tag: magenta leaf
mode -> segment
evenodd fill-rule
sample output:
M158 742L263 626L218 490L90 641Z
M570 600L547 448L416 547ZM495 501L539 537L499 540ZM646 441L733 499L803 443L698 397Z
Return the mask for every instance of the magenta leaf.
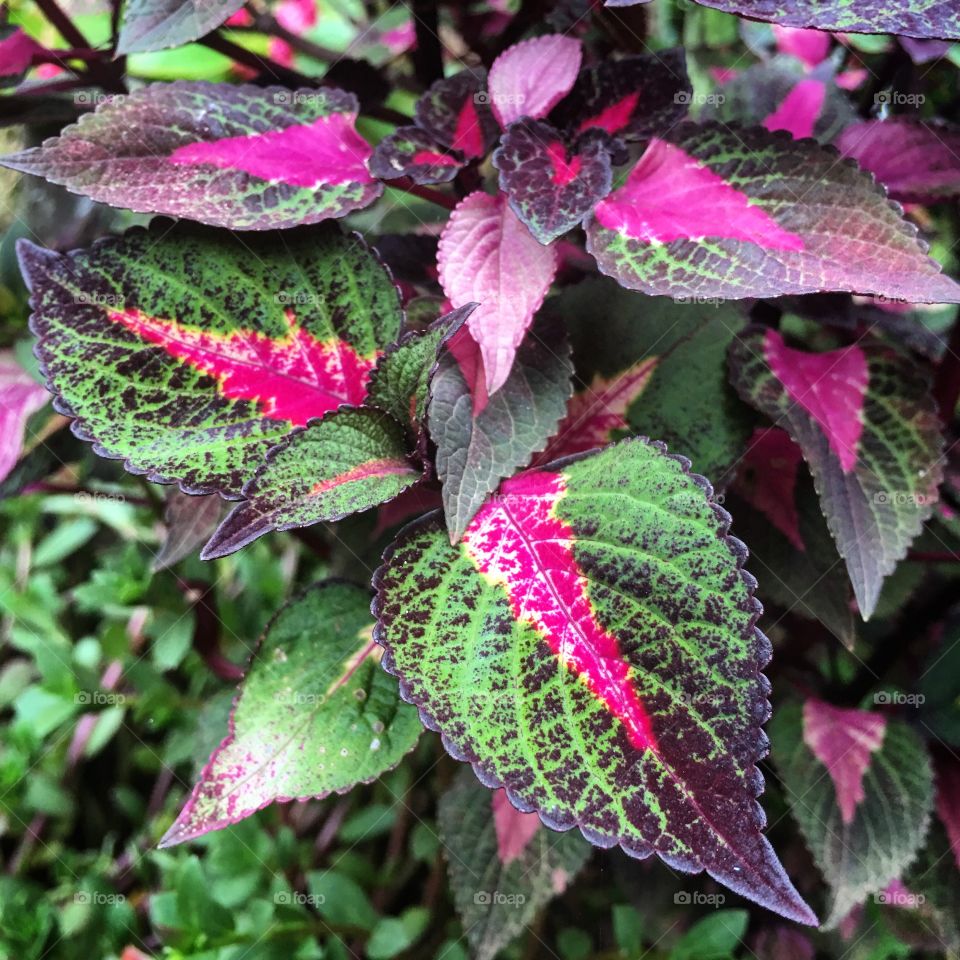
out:
M43 386L37 383L22 369L11 351L0 351L0 481L5 479L19 459L22 450L27 421L32 414L40 410L47 402L49 395Z
M731 355L732 380L742 398L785 428L801 448L815 479L829 528L845 561L863 618L873 614L884 578L891 573L933 510L942 473L941 458L943 444L937 413L929 394L929 377L920 366L880 342L868 341L818 355L790 348L775 330L752 327L733 344Z
M803 741L815 757L826 767L834 786L842 822L848 825L853 821L857 808L865 799L863 780L873 755L882 745L886 729L886 720L878 714L860 710L836 708L820 700L808 699L803 706Z
M542 827L536 814L525 814L513 808L502 789L491 793L466 770L461 770L438 804L438 825L447 861L453 896L474 960L494 960L501 950L522 934L547 903L564 892L589 857L592 848L576 833L559 837Z
M952 198L960 193L960 127L940 122L899 117L893 117L884 121L866 121L847 127L836 142L842 154L855 160L864 169L872 173L887 189L892 198L905 203L928 203Z
M296 90L191 82L150 85L121 99L108 100L41 146L2 158L0 162L13 169L41 177L96 200L139 212L160 213L233 229L258 230L314 223L370 205L384 189L366 168L372 150L354 128L358 105L353 94L326 88Z
M8 29L0 26L0 82L14 81L23 75L30 67L36 54L44 52L44 48L19 27Z
M469 334L468 326L458 325L444 341L429 380L428 430L437 447L436 468L441 483L444 511L451 542L459 541L473 517L500 482L531 461L532 456L543 449L562 418L572 391L571 378L573 371L568 340L558 323L540 319L529 331L520 346L505 384L478 410L471 389L471 372L461 367L458 341Z
M228 734L210 758L181 813L159 843L166 848L238 822L273 802L323 797L373 780L395 766L414 746L422 729L414 710L399 700L395 683L379 669L380 650L372 640L368 591L346 583L330 582L315 584L285 605L268 626L244 678L231 715Z
M435 142L429 133L415 126L402 126L379 142L373 152L369 166L372 176L388 180L408 176L417 184L429 184L451 181L464 165L464 156L456 151L449 151Z
M770 130L786 130L796 139L812 137L823 143L831 142L845 126L856 120L856 114L846 94L837 87L831 63L826 63L811 71L793 57L779 56L767 62L751 66L723 85L721 97L716 105L709 105L702 115L703 119L719 119L745 125L761 125Z
M783 429L769 428L757 428L749 443L740 465L739 488L750 501L797 550L803 552L806 546L800 532L798 507L796 501L797 474L803 459L802 451Z
M483 157L494 143L499 132L498 125L490 107L486 86L486 75L484 70L465 70L449 78L439 80L419 99L415 107L415 123L438 144L450 150L457 151L469 160Z
M795 891L761 831L765 820L756 800L763 783L754 763L767 751L762 730L768 686L760 673L771 647L755 625L761 609L752 596L754 580L740 569L747 551L725 533L730 518L710 501L711 487L658 444L628 439L582 459L516 475L473 518L462 541L452 546L438 519L429 518L401 534L376 576L377 639L386 649L383 665L400 678L402 692L455 757L472 763L483 784L505 788L512 803L558 831L577 827L596 846L618 845L637 858L657 853L675 870L706 871L732 889L792 919L813 924L816 919Z
M32 328L39 337L37 350L60 411L78 419L74 428L80 437L93 440L100 455L127 460L127 468L161 482L179 481L186 492L236 496L270 449L293 429L344 404L360 404L366 396L366 383L382 351L399 333L402 315L397 291L387 270L358 236L344 236L335 224L283 235L257 234L242 239L186 225L176 230L161 222L65 255L20 242L20 263L32 295ZM189 296L185 296L183 276L189 276Z
M440 281L445 293L455 308L472 301L481 304L468 320L470 330L479 345L484 364L486 389L491 395L504 384L510 372L516 351L552 283L556 270L556 257L554 247L541 245L511 210L503 195L491 196L478 191L461 201L445 226L439 245L438 262Z
M907 724L858 710L839 710L826 704L806 702L802 711L798 704L789 704L778 710L770 726L773 759L782 778L789 806L816 862L833 892L826 928L837 927L850 910L900 876L916 856L926 834L933 805L933 775L925 745Z
M508 48L494 62L488 78L488 89L492 109L501 126L505 128L523 117L538 119L546 116L570 90L577 78L582 59L582 48L579 40L558 34L549 34L522 41Z
M155 51L186 44L203 36L222 24L244 5L242 0L131 0L126 6L117 46L117 54Z
M589 130L598 130L629 141L643 139L667 129L686 116L692 97L692 89L687 74L684 50L677 49L629 57L618 60L606 59L582 70L571 92L556 108L550 116L550 122L574 136Z
M922 38L960 39L960 11L951 0L899 0L895 4L882 0L798 0L696 0L705 6L759 20L771 21L782 26L860 33L890 33Z
M927 255L913 226L904 221L872 179L851 165L838 161L835 153L808 140L794 141L787 133L710 122L702 125L684 124L653 140L622 186L599 204L587 227L587 246L603 272L615 277L624 286L653 294L737 298L836 290L878 294L913 302L958 302L960 290Z
M569 149L561 134L549 124L534 120L522 120L510 125L493 157L493 164L499 171L500 188L507 195L512 209L541 244L548 244L579 224L610 191L612 184L612 169L608 145L604 138L584 135Z
M829 54L831 46L831 34L818 30L789 27L775 24L772 29L778 51L797 58L807 67L812 69L825 60Z
M204 547L201 559L211 559L231 554L269 531L285 531L325 521L332 522L389 501L417 482L422 474L407 457L404 429L397 421L377 409L365 408L343 408L292 432L270 451L265 461L241 491L245 501L234 508Z

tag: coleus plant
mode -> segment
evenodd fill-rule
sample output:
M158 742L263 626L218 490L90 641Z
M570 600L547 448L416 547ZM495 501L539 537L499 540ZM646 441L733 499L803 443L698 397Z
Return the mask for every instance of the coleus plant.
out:
M960 287L941 270L895 200L932 204L960 193L955 129L911 119L864 118L835 80L828 33L818 34L817 54L758 65L732 81L711 116L689 119L695 97L682 49L612 57L591 31L531 35L446 76L428 77L407 116L337 86L186 81L147 84L105 101L54 136L1 162L106 204L157 218L79 249L56 251L24 239L18 247L43 377L77 435L151 481L178 485L171 516L190 513L190 498L211 497L203 502L204 559L225 558L265 534L335 523L375 509L391 540L368 588L332 579L310 586L277 613L246 670L226 735L161 844L173 845L236 822L273 801L325 796L374 779L404 760L425 726L470 767L443 798L439 818L465 923L481 927L474 948L488 957L577 874L593 845L699 872L794 922L819 922L766 839L760 797L771 687L762 673L771 656L745 548L730 523L757 530L757 556L775 601L849 646L936 510L944 478L945 438L960 386L952 351L935 366L863 297L910 308L960 302ZM777 714L773 756L804 836L830 888L829 925L905 874L923 843L935 796L925 743L903 720L810 696ZM955 38L960 31L952 5L915 1L898 5L708 3L781 25ZM129 4L115 50L159 50L203 36L237 12L237 2ZM363 210L408 194L450 214L432 230L437 248L412 276ZM507 918L469 898L457 863L482 863L492 887L523 892L530 911ZM18 370L4 375L14 442L37 399ZM40 48L16 32L1 39L27 71ZM198 543L188 538L159 563L173 563ZM902 831L885 813L895 803L911 827ZM945 802L941 813L954 844L958 827ZM580 830L553 844L545 830Z

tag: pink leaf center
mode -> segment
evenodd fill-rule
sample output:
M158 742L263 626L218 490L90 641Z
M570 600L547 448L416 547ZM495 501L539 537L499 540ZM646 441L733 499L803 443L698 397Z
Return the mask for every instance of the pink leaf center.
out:
M303 188L350 183L370 183L372 179L367 169L367 163L372 153L370 146L354 129L355 114L333 113L309 123L260 134L233 137L187 144L176 149L169 158L171 163L189 165L210 165L221 169L242 171L262 180L280 182Z
M310 491L309 496L315 496L349 483L377 477L407 474L411 472L411 466L407 461L393 458L382 458L365 462L340 474L314 484Z
M635 690L633 668L623 659L616 637L598 623L587 589L587 584L573 553L574 531L568 523L556 515L556 508L566 492L565 476L547 471L533 471L513 477L502 485L501 494L487 503L475 517L463 537L464 551L482 575L505 589L514 618L535 630L557 656L561 664L576 675L608 711L621 721L632 745L640 750L658 750L651 722Z
M833 782L843 822L847 825L853 821L856 808L864 799L863 777L870 764L872 754L882 746L886 728L885 717L857 709L841 709L815 699L808 699L803 706L803 741L821 763L825 765Z
M547 153L553 168L552 182L560 187L565 186L577 178L581 170L582 160L578 154L568 159L566 149L562 143L554 141L547 145Z
M226 398L255 401L265 415L301 426L344 403L360 404L366 396L366 382L378 358L361 356L347 343L339 340L319 341L298 325L292 311L285 311L289 332L285 338L275 340L255 331L238 330L223 335L181 325L178 321L154 318L134 309L108 311L109 317L148 342L160 346L170 355L217 379Z
M856 466L859 443L863 429L863 403L869 380L867 360L862 350L856 345L816 355L787 347L778 331L768 330L765 337L764 348L765 358L775 376L782 384L791 400L800 405L818 424L826 436L831 450L837 455L844 473L849 473Z
M597 116L584 120L578 128L578 132L596 128L601 129L611 134L616 134L626 127L635 110L640 97L640 91L629 94L613 104L603 109Z
M725 238L750 242L768 249L799 251L804 248L803 238L783 229L769 214L699 161L676 146L654 138L641 159L631 172L625 184L596 207L595 216L602 226L625 236L653 244L663 244L678 240L701 240L705 238Z

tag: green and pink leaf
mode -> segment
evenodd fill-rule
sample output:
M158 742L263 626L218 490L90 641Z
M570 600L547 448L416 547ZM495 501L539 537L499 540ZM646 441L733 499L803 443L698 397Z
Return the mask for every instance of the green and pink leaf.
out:
M241 492L245 500L233 509L205 546L201 558L211 559L231 554L268 532L295 529L321 522L332 522L390 501L421 479L422 473L407 456L406 433L399 422L375 408L344 408L289 434L275 447Z
M354 128L359 104L352 94L330 88L292 90L199 82L152 84L122 98L110 99L40 146L1 159L11 169L39 176L98 201L140 212L159 213L232 229L260 230L290 227L342 216L366 206L379 197L384 187L367 170L371 149Z
M232 711L227 736L208 761L185 807L159 843L167 848L237 822L273 802L308 799L346 792L357 784L371 781L395 766L414 747L422 729L415 711L399 699L395 683L378 667L379 647L372 641L368 592L360 587L333 581L314 585L281 609L268 627L243 680Z
M271 448L292 430L343 405L363 402L368 378L383 350L399 334L402 312L390 275L358 236L345 236L334 226L285 235L282 242L268 233L240 241L231 235L157 225L148 231L140 229L65 255L21 243L20 263L32 294L32 328L39 338L37 350L60 411L76 418L77 435L95 442L100 455L127 460L127 468L161 482L179 481L186 492L237 495Z
M878 342L870 340L817 355L788 347L777 331L753 327L744 333L731 348L732 382L744 400L782 426L799 445L815 479L828 526L846 563L862 615L867 619L874 610L884 578L891 573L932 512L942 474L941 457L943 445L937 412L929 394L929 373L907 357Z
M755 800L763 785L755 764L766 750L762 731L768 686L759 673L769 656L769 642L754 628L760 607L752 598L753 579L740 570L746 550L725 534L728 517L709 500L710 486L658 446L638 438L553 469L532 470L509 479L473 519L462 541L453 546L434 518L403 533L376 576L377 639L386 649L384 667L400 676L402 695L418 706L427 725L440 731L451 754L470 763L488 786L505 786L512 803L557 830L578 826L589 841L604 847L618 844L635 857L656 853L675 869L706 871L738 892L800 922L814 922L761 833L764 817Z
M960 288L931 261L917 238L915 228L903 220L874 181L850 164L838 163L835 153L808 140L795 141L784 133L710 122L702 125L683 124L652 140L623 185L599 204L587 225L587 246L601 269L629 288L652 294L737 298L838 290L878 294L914 302L958 302Z

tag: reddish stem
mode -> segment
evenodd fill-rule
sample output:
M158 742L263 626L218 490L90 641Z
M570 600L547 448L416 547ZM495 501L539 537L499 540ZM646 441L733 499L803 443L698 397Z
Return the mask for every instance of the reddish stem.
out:
M907 559L912 561L932 563L941 563L960 562L960 553L949 551L910 551L907 556Z
M457 202L456 198L429 187L415 184L408 176L387 182L389 186L426 200L452 211L456 208Z
M264 72L271 74L278 82L310 87L314 86L313 80L266 57L261 56L225 38L217 33L213 33L203 38L199 42L209 48L228 57L236 62L255 70L259 73Z

